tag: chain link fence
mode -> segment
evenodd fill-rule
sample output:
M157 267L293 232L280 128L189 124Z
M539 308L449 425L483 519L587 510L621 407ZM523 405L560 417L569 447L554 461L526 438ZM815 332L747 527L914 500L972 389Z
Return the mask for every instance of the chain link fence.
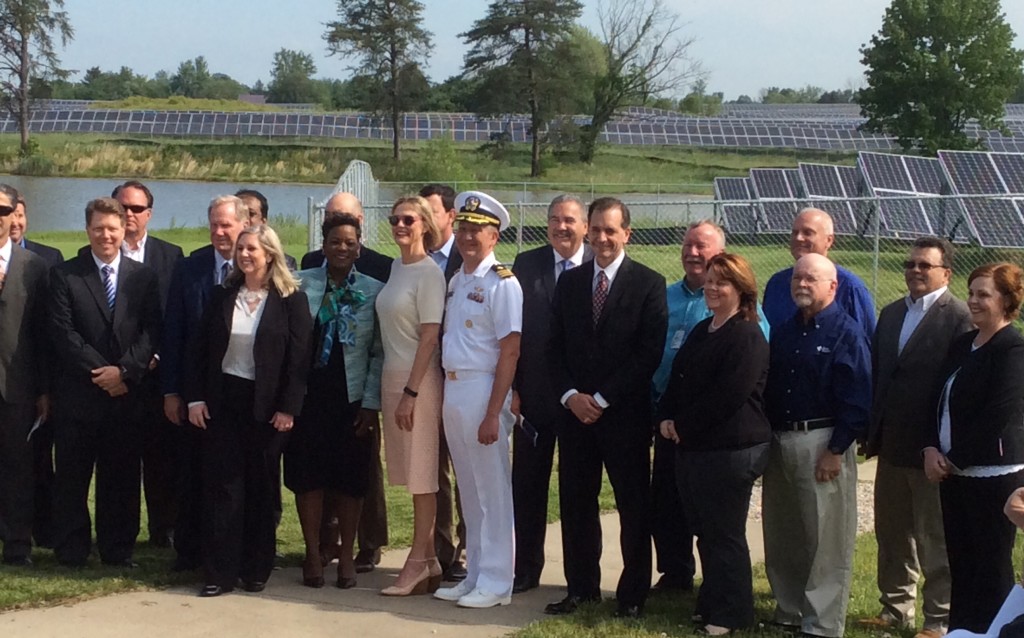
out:
M752 263L761 290L772 274L793 264L789 249L789 225L798 210L810 205L831 212L836 222L836 239L828 257L858 275L872 293L877 310L906 294L903 265L915 237L930 233L953 240L956 250L950 291L957 297L966 298L968 274L977 266L994 261L1010 261L1024 265L1024 207L1007 198L950 196L796 200L716 201L706 198L681 198L676 195L634 197L623 195L632 217L632 236L626 250L632 258L660 272L670 284L682 278L681 247L683 234L691 221L711 219L727 228L727 251L742 255ZM547 203L529 199L503 200L513 223L503 232L496 252L500 261L511 264L518 252L546 244ZM397 255L386 219L390 212L390 203L366 207L365 242L384 254ZM311 246L318 244L323 208L310 201Z

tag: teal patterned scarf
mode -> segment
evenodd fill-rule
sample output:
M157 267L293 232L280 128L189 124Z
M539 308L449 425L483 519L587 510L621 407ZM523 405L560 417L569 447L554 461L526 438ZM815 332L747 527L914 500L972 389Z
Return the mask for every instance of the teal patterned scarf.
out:
M356 272L353 267L343 285L337 285L327 276L327 291L317 315L317 320L322 328L322 335L320 355L314 367L321 368L327 365L335 342L354 347L356 343L357 317L357 309L367 302L366 294L355 288Z

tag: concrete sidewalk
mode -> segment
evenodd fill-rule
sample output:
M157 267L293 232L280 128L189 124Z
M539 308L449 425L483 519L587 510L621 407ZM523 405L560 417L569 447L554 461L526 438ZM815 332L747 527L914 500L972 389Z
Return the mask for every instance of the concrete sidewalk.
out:
M275 571L265 591L259 594L235 593L210 600L196 597L197 587L116 595L64 606L10 612L0 615L0 634L7 638L143 636L150 638L190 638L244 635L255 637L334 636L340 632L356 636L490 638L504 635L543 617L544 604L564 597L564 585L560 525L556 523L548 526L546 545L547 563L540 588L513 597L512 605L486 610L468 610L427 596L384 598L377 592L392 582L404 562L405 549L386 552L377 571L359 576L359 586L343 592L329 585L319 590L302 587L299 567ZM612 597L623 564L618 546L619 529L617 515L613 513L601 517L604 539L601 583L607 597ZM763 562L764 551L760 521L750 517L747 532L752 562ZM861 481L874 480L874 465L871 461L858 467Z

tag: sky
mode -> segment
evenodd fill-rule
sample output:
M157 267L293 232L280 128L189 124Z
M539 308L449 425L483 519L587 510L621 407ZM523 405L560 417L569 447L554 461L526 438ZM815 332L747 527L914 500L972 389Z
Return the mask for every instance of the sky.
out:
M60 54L65 67L82 72L94 66L114 72L124 65L150 77L159 70L175 71L181 61L204 55L212 72L225 73L250 86L258 79L268 84L274 52L282 48L304 51L314 56L319 77L348 78L351 61L329 56L323 38L325 23L337 19L337 2L326 0L64 0L76 37ZM682 34L695 39L690 51L707 72L709 92L722 91L728 101L744 93L756 99L760 90L769 86L800 87L810 84L828 90L861 87L864 80L858 49L878 31L889 0L664 0L686 22ZM427 76L436 83L460 72L466 47L458 36L485 15L489 0L420 0L425 4L424 25L433 35L434 49L427 65ZM1002 3L1006 19L1017 35L1015 46L1024 49L1024 0L1009 0ZM600 25L597 0L584 0L583 24L598 34Z

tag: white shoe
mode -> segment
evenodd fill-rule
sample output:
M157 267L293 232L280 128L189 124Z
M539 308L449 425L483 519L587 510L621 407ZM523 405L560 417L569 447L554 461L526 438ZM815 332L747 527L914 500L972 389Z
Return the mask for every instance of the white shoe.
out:
M511 594L501 595L491 593L481 589L475 589L457 600L457 605L461 607L482 609L502 605L509 605L511 602Z
M473 585L463 580L454 586L447 588L440 588L434 592L433 596L438 599L453 602L459 601L463 597L472 592L474 589Z

